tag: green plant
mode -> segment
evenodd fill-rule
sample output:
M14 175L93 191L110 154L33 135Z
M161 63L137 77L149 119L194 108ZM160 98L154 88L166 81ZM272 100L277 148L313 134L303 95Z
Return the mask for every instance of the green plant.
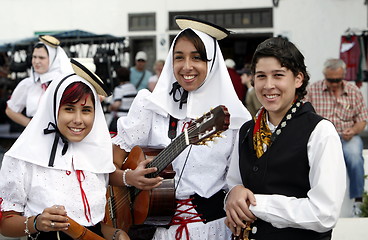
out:
M361 207L361 212L362 210L361 217L368 217L368 193L365 191L363 195L363 201ZM367 179L368 177L368 175L365 175L365 179Z
M361 217L368 217L368 193L366 192L364 192L363 197L363 202L361 206Z

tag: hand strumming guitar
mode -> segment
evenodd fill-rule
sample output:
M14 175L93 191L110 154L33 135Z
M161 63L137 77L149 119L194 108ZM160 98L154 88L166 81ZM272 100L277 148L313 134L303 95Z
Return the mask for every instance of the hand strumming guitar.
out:
M226 216L225 223L233 233L235 236L239 236L241 229L246 227L246 222L253 222L257 219L249 209L249 204L256 205L256 200L253 193L248 189L241 185L238 185L232 188L227 197L226 204Z

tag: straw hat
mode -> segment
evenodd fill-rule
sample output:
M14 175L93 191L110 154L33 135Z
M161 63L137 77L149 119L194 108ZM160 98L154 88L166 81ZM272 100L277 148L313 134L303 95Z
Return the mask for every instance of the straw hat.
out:
M108 96L112 94L112 92L98 76L76 60L75 59L71 59L71 61L72 67L76 74L91 83L96 90L97 94L104 96Z
M41 35L43 36L39 36L39 41L43 42L45 44L54 48L56 48L60 45L60 41L56 38L52 36L48 35Z
M228 30L222 27L216 25L212 23L199 19L187 16L176 16L175 18L176 22L181 29L190 28L203 32L219 40L223 39L232 33Z

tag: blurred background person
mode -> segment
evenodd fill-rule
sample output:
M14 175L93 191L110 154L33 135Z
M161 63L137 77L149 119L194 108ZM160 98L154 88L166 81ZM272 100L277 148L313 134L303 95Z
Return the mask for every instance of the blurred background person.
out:
M135 57L135 66L131 67L130 70L130 82L135 86L137 90L146 89L148 88L148 79L153 75L150 71L146 69L147 55L144 51L138 51Z
M17 85L12 94L10 99L7 102L6 113L9 118L16 123L24 127L26 127L36 112L40 102L40 100L51 81L59 78L64 73L72 73L73 71L70 64L69 59L64 50L59 46L61 41L51 36L46 35L38 37L40 41L35 45L32 54L32 65L30 75L29 77L24 79ZM25 109L25 114L22 113Z
M245 89L241 82L240 75L236 72L235 67L236 64L235 64L234 60L230 59L226 59L225 62L226 66L228 71L233 85L239 100L243 101L244 99L245 93Z
M350 182L349 191L349 197L354 200L352 211L352 217L359 217L361 213L360 207L362 204L364 189L364 170L363 143L362 139L359 135L365 128L368 117L368 110L365 104L362 93L358 87L354 84L345 80L346 69L346 65L344 61L340 59L329 59L325 61L323 72L325 79L321 80L310 85L308 89L306 100L311 102L317 113L329 120L334 124L340 136L344 155L345 162Z
M110 112L111 110L112 118L109 127L110 132L117 132L117 122L118 118L122 116L126 116L133 101L137 93L137 89L130 81L130 72L128 68L122 67L118 69L117 68L116 72L118 83L119 85L114 88L113 95L112 103L109 107Z
M152 92L154 89L156 85L162 71L165 61L163 60L157 60L155 63L154 67L155 75L151 76L148 81L148 89Z
M242 83L245 87L246 91L245 98L242 100L244 104L253 117L254 117L262 105L258 99L255 93L252 80L253 76L251 73L250 65L246 64L243 69L238 72L241 76L241 81Z

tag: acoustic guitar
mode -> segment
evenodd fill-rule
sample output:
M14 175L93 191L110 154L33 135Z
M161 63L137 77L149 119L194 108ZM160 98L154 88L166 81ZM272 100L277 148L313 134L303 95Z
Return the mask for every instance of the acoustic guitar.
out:
M123 165L122 169L135 169L141 161L145 160L147 155L156 156L146 167L157 167L158 170L154 173L148 174L147 177L156 177L159 175L164 178L163 183L158 187L151 190L141 190L134 187L115 187L109 186L107 197L107 202L105 222L113 227L122 229L127 232L132 225L148 224L153 225L165 225L169 224L176 210L174 180L175 173L170 167L173 160L189 145L193 144L198 145L202 145L216 137L220 137L221 132L227 130L230 122L230 114L225 106L220 105L215 108L190 124L189 127L176 138L164 149L155 155L159 151L153 152L146 152L138 146L135 146L129 154Z

